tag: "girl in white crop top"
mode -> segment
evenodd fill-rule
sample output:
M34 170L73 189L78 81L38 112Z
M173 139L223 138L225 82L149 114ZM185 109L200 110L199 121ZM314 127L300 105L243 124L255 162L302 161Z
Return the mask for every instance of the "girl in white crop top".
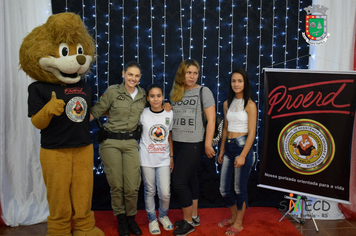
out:
M241 133L248 133L248 115L244 108L244 99L239 99L233 98L233 99L228 110L227 111L226 117L228 126L227 128L228 132Z
M257 112L256 104L250 99L250 84L247 72L243 69L235 69L232 73L229 91L228 100L224 102L225 119L218 161L222 165L220 183L220 191L226 205L230 209L231 217L223 220L217 225L220 227L228 227L225 233L227 235L236 235L243 230L242 222L245 211L248 207L247 184L250 173L255 160L251 147L254 141L256 132ZM234 187L231 187L230 180L234 178ZM235 189L236 196L233 194Z

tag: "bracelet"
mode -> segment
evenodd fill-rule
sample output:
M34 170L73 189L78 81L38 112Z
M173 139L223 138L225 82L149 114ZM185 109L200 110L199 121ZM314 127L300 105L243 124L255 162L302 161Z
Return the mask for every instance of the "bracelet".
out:
M169 157L173 157L175 156L171 156Z

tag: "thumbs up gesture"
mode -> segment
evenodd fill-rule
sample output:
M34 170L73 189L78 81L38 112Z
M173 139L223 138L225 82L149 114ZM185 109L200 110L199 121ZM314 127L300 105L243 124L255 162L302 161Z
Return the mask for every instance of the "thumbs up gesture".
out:
M48 104L48 111L50 115L54 115L58 116L62 114L64 110L64 107L65 103L62 99L58 99L56 98L56 94L53 90L51 100L45 105L47 106Z

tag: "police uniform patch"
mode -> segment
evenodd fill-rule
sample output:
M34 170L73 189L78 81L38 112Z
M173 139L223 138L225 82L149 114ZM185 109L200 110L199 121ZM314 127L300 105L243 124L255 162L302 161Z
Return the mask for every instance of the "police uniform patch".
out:
M118 100L123 101L126 99L121 95L120 94L117 98Z
M83 121L86 115L88 107L87 103L84 98L80 97L73 97L66 105L66 114L69 119L74 122L76 122L78 123Z

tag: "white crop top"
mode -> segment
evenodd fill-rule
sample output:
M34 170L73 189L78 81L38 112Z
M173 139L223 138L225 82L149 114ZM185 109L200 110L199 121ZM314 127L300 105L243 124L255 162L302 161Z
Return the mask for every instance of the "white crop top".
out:
M244 99L238 99L234 98L228 109L227 113L226 118L228 122L228 130L229 132L242 133L247 133L248 131L248 115L245 110L244 107Z

